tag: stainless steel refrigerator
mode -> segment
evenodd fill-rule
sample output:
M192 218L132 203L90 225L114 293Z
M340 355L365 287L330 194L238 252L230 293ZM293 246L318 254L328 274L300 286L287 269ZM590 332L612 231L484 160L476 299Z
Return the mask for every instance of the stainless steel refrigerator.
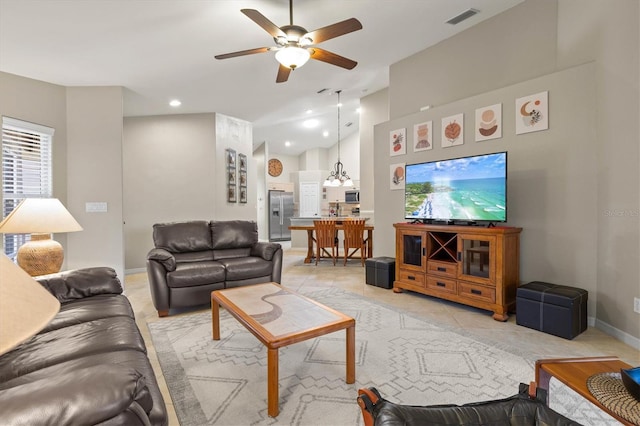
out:
M293 192L275 191L271 190L269 193L269 241L287 241L291 239L291 232L289 229L290 224L290 219L293 215L294 211Z

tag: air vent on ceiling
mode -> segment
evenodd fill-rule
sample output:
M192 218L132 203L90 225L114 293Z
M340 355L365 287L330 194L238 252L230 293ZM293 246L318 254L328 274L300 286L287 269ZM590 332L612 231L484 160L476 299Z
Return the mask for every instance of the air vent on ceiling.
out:
M345 127L349 127L353 125L353 123L351 122L347 122L345 125Z
M445 22L452 25L455 25L479 13L480 11L476 9L470 8L463 12L458 15L453 17L447 21Z
M322 90L321 88L318 92L317 90L317 94L321 94L331 89L327 88L323 88Z

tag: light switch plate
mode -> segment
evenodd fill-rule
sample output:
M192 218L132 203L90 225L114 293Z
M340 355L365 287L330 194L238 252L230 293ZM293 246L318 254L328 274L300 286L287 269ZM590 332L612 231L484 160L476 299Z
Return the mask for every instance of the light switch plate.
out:
M103 213L108 211L108 207L106 202L87 202L85 205L85 211L88 213Z

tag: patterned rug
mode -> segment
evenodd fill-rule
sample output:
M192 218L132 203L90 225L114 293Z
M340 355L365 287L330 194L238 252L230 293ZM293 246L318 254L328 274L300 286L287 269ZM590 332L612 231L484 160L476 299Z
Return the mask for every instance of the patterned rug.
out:
M360 410L356 402L357 390L362 387L376 386L385 398L399 403L419 405L453 403L459 404L506 397L517 393L519 382L529 383L534 377L534 361L525 359L514 349L488 345L457 332L424 321L390 307L336 288L330 288L304 293L309 297L346 314L356 319L356 384L345 384L345 332L341 331L280 349L279 377L280 395L280 414L276 419L267 416L267 363L265 347L225 311L221 310L221 341L212 341L211 315L209 311L168 318L148 324L181 426L222 425L363 425Z

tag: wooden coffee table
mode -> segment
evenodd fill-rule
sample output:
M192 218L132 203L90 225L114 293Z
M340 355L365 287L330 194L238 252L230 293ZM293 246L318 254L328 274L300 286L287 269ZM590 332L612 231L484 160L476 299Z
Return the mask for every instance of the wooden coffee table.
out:
M554 377L602 410L609 414L624 425L631 425L630 423L604 406L592 395L587 386L587 379L595 374L610 372L620 372L621 368L630 368L631 366L615 357L588 357L584 358L545 359L536 361L535 372L537 386L548 391L550 378Z
M279 348L340 330L346 329L346 383L350 384L355 382L355 319L323 305L275 283L267 283L214 291L211 294L213 339L220 340L219 317L219 306L223 307L267 347L267 374L268 416L275 417L279 414L278 377L278 352Z

